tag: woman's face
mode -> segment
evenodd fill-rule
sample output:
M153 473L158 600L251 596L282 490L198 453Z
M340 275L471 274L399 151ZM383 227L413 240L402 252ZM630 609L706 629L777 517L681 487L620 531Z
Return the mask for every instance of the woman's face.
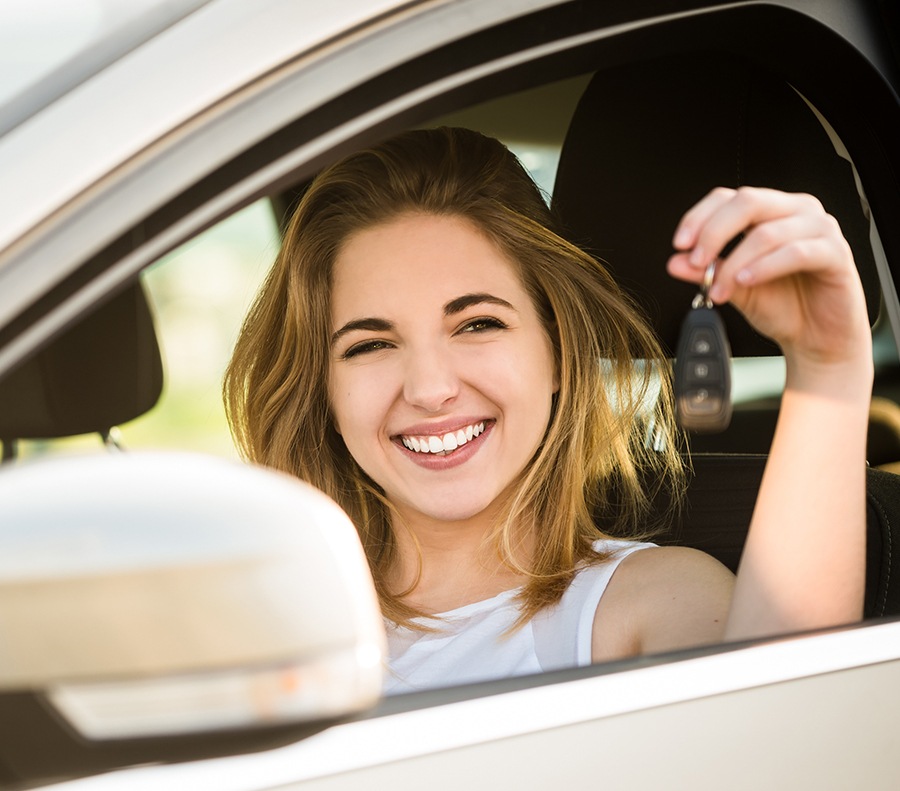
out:
M552 396L558 386L551 345L534 306L511 263L464 218L411 214L354 234L340 251L333 272L331 374L329 383L335 424L352 456L407 519L461 520L476 516L497 500L534 456L548 425Z

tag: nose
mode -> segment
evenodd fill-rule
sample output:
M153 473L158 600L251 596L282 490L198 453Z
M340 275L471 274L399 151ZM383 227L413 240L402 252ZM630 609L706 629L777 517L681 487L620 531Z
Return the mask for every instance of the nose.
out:
M448 356L439 348L429 347L416 350L408 349L405 370L403 393L405 400L410 404L428 412L437 412L451 404L460 392L460 381Z

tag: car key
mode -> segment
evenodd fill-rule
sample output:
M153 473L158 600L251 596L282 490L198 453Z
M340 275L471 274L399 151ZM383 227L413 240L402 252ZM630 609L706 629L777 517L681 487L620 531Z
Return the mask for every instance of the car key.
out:
M716 260L708 265L700 290L683 322L675 362L674 388L676 403L676 420L682 428L702 433L714 433L723 431L729 425L732 413L730 363L730 347L722 320L709 297L709 291L714 279Z

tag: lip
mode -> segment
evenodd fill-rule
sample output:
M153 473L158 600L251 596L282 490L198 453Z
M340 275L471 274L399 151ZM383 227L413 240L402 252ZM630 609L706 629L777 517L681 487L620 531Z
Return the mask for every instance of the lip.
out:
M421 430L424 426L416 426L414 431L408 432L404 431L402 435L429 435L453 431L484 420L485 427L482 433L467 442L448 456L439 456L429 453L418 453L407 448L403 445L399 434L392 437L392 443L404 456L423 468L433 470L441 470L450 469L465 463L475 454L492 431L496 420L486 419L477 419L473 421L461 423L457 420L450 422L431 424L427 430Z
M397 439L402 436L441 436L450 432L455 432L470 425L476 425L484 421L486 429L488 422L494 423L492 419L483 416L477 417L467 417L463 416L445 419L440 421L416 424L399 431L392 435L392 439Z

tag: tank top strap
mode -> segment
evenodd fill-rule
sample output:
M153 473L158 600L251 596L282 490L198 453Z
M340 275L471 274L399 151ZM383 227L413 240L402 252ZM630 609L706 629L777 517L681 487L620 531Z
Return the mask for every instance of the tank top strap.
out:
M533 618L531 623L534 639L535 652L543 671L591 665L592 631L595 612L609 582L622 560L633 552L657 545L649 543L609 540L601 540L594 543L595 550L613 553L607 562L583 567L576 574L571 584L558 603L541 611Z

